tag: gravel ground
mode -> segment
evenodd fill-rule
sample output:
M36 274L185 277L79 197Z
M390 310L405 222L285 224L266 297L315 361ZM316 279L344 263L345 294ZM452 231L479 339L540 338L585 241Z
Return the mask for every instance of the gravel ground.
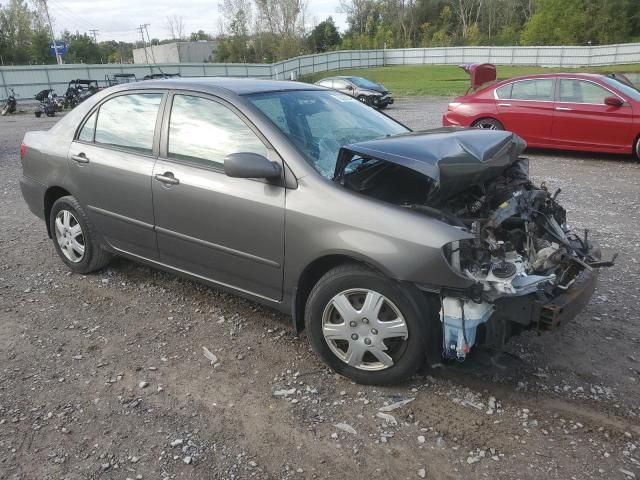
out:
M317 478L467 479L472 478L531 479L640 478L640 329L638 312L640 243L640 165L625 157L529 151L534 179L563 189L561 198L576 229L589 227L607 255L619 251L618 265L603 272L598 290L586 310L561 330L540 337L530 334L515 338L505 356L476 351L473 360L426 372L405 384L389 388L361 387L331 373L313 355L305 339L293 335L288 317L248 301L121 259L96 275L72 275L57 258L42 222L29 213L19 192L19 143L25 131L52 126L55 119L36 119L29 114L0 118L0 207L3 225L0 235L0 479L28 479ZM438 126L446 101L427 98L397 101L387 112L415 129ZM214 364L202 354L204 346L218 358Z

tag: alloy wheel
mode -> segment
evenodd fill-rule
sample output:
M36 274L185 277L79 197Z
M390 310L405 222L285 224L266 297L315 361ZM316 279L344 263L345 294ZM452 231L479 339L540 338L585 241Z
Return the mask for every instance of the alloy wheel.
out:
M476 128L494 130L498 130L498 128L496 124L492 122L480 122L475 125Z
M325 340L333 354L345 363L355 368L370 371L383 370L392 367L404 352L409 334L407 323L397 306L382 294L369 289L350 289L335 295L328 303L324 310L322 320L322 332Z
M59 246L64 256L70 261L76 263L80 262L84 258L85 252L85 240L83 231L81 226L77 219L71 211L63 209L58 212L55 221L55 236Z

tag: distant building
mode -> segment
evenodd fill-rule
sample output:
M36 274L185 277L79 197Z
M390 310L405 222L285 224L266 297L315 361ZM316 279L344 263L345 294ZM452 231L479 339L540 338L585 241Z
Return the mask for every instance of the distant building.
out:
M217 41L197 41L195 42L178 42L152 46L133 50L133 58L135 64L155 63L159 64L178 63L209 63L214 61L218 43Z

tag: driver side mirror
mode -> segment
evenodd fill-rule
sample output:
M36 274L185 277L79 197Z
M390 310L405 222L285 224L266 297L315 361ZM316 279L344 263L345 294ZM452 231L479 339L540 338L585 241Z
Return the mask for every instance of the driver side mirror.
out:
M353 86L349 85L347 85L346 89L350 91L354 90L353 89Z
M609 106L618 107L619 107L623 106L624 102L619 98L615 96L610 96L605 98L604 103Z
M262 155L249 152L232 153L225 157L224 162L224 171L227 176L237 178L265 178L269 179L281 176L282 169L279 164L271 161Z

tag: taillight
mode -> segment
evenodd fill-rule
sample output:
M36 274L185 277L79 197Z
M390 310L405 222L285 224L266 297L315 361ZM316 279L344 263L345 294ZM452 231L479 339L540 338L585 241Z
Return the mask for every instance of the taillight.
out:
M20 155L21 161L24 160L26 153L26 147L25 143L21 143L20 150Z

